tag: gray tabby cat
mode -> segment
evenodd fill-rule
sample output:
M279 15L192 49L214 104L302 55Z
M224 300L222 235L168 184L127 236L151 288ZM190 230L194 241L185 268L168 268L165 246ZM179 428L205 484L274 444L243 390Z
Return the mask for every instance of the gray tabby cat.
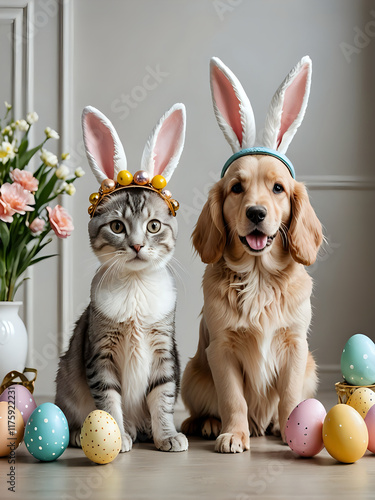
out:
M132 185L103 197L97 205L89 223L90 243L101 264L92 281L90 304L77 322L68 350L60 360L57 377L56 403L66 415L69 424L71 445L80 447L80 430L85 417L94 409L101 409L111 414L121 428L122 452L129 451L138 434L153 439L157 448L164 451L184 451L189 447L185 435L177 432L173 421L174 405L179 390L180 370L174 330L176 295L175 285L168 266L174 250L177 233L177 222L170 205L169 192L164 196L146 188ZM85 147L91 169L100 183L113 186L119 172L126 171L126 157L121 143L111 122L95 108L86 107L82 119ZM176 103L160 120L146 144L142 159L143 176L163 175L168 182L177 164L183 149L185 130L185 106Z

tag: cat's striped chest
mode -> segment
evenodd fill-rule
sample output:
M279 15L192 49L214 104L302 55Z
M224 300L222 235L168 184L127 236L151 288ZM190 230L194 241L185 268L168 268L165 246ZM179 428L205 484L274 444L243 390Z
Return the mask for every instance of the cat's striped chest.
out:
M165 268L157 271L144 273L132 273L116 276L103 286L96 286L94 278L91 294L95 302L95 307L105 316L118 323L122 323L134 320L144 325L150 325L161 320L175 308L176 298L176 292L172 276Z

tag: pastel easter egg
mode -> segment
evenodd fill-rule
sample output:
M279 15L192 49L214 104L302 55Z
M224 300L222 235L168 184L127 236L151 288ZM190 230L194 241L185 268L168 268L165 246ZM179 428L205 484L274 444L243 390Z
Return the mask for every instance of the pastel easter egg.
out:
M110 414L102 410L93 410L86 418L82 426L80 438L83 451L88 458L92 461L99 464L106 464L114 460L117 456L121 449L121 434L117 423Z
M364 420L367 427L369 439L368 446L368 450L372 452L373 453L375 453L375 405L368 410L368 411L366 416Z
M31 414L37 406L33 397L33 396L27 388L19 384L15 384L8 387L0 396L0 401L4 401L13 402L22 415L24 421L24 425L26 425L28 419Z
M352 407L365 419L366 416L369 410L375 403L375 392L368 388L364 387L360 387L354 391L354 392L349 398L346 404Z
M12 404L5 401L0 401L0 457L4 457L9 455L16 450L21 443L24 435L24 424L22 416L19 410Z
M341 356L341 369L343 376L347 383L360 386L372 385L375 381L375 346L373 341L365 335L361 334L355 334L346 343Z
M367 428L363 418L355 409L348 405L344 404L337 404L326 415L323 425L323 442L329 454L338 461L345 463L352 463L357 461L363 456L367 449L369 437Z
M315 399L308 399L298 404L289 417L285 429L286 442L293 451L299 455L305 457L311 457L319 453L323 448L322 429L324 419L326 415L326 411L321 402Z
M32 456L41 461L55 461L65 450L69 443L69 431L67 419L59 407L52 403L47 402L42 404L35 409L29 418L25 430L25 441L26 447Z

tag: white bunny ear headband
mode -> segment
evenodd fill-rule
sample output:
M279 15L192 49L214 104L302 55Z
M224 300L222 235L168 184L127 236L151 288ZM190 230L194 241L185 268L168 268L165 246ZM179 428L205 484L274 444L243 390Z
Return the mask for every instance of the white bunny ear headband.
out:
M295 178L295 171L291 162L285 155L287 149L303 119L306 109L310 91L312 67L311 59L305 55L288 74L272 98L266 119L261 145L255 148L256 131L254 115L250 102L241 84L234 74L224 65L220 59L213 57L210 64L210 73L211 89L215 115L219 125L234 153L225 164L222 170L221 177L223 177L228 168L237 158L247 155L265 155L272 156L280 160L288 169L293 178Z
M91 169L100 184L99 191L91 194L89 200L91 204L88 210L90 217L94 216L96 209L104 197L123 189L136 187L150 190L156 192L166 203L172 215L175 216L179 206L178 202L172 198L172 194L165 188L178 164L184 145L186 117L185 106L180 103L176 103L164 114L155 127L146 143L143 153L141 163L142 170L137 171L133 176L127 169L127 162L124 149L115 129L107 117L94 107L85 107L82 116L83 137L87 156Z

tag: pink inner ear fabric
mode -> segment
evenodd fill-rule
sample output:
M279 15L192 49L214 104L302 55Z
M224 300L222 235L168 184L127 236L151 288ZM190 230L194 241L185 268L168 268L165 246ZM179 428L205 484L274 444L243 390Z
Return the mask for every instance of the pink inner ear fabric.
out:
M301 109L305 93L306 85L308 74L308 66L306 63L285 92L283 106L280 129L277 139L277 147L279 146L285 133L296 119Z
M95 160L98 166L108 178L113 179L114 175L114 142L110 131L104 123L96 116L92 113L88 113L85 117L85 137L86 147Z
M215 101L218 108L223 117L233 130L237 137L241 146L243 137L240 110L240 102L236 96L231 83L219 68L214 67L212 73L212 88Z
M154 149L154 175L161 175L171 159L176 153L180 146L180 142L183 126L182 114L181 110L176 110L164 121L156 139L156 143Z

